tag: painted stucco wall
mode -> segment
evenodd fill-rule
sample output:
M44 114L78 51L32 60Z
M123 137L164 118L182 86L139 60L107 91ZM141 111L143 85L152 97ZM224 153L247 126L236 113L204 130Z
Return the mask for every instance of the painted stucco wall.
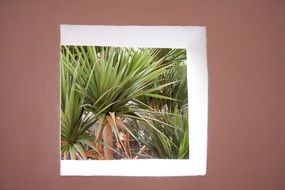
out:
M159 0L136 1L130 0L114 1L63 0L53 1L16 1L0 0L0 186L0 190L28 189L39 189L43 190L56 189L67 190L84 189L138 189L169 189L222 190L285 189L285 117L284 113L285 105L285 1L280 0L256 1L216 1L206 0L202 1L182 0L169 1ZM59 45L60 39L59 24L98 24L121 25L203 25L207 27L209 87L208 156L207 175L203 177L150 178L104 177L59 177L58 147L59 143Z

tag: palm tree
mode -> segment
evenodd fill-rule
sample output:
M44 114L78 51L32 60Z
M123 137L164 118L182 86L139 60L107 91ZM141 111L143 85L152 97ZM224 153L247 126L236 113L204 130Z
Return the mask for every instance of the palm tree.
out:
M173 159L189 159L189 148L188 121L188 117L187 113L181 113L176 106L174 113L152 114L153 122L152 122L156 129L162 132L165 136L160 135L160 134L153 130L153 128L149 128L147 123L143 121L133 121L128 123L129 127L139 140L148 150L143 151L138 153L138 157L143 158Z
M79 66L73 67L70 66L68 60L62 57L61 62L61 112L60 116L61 120L61 150L63 159L87 159L86 154L86 147L92 148L93 150L97 152L97 150L93 143L92 137L87 134L86 130L91 127L96 119L93 115L87 115L84 111L82 106L84 102L84 99L78 91L76 91L76 86L78 78L79 72Z
M84 123L82 134L86 135L90 127L95 124L97 128L96 137L94 141L97 146L84 145L92 148L106 159L113 159L113 152L120 154L113 146L113 135L116 140L118 145L124 150L124 157L128 158L132 158L129 141L132 138L139 142L137 131L128 124L131 122L140 122L151 131L171 143L173 141L164 132L165 128L174 127L170 124L160 128L156 123L165 123L154 117L151 113L161 113L161 108L166 105L168 111L173 111L175 106L181 109L185 103L185 93L177 88L187 86L187 81L181 78L174 68L180 68L185 57L185 50L154 49L142 48L133 49L129 48L95 47L93 46L62 46L62 67L71 75L66 78L73 78L70 82L72 87L69 91L75 94L80 101L76 105L80 114L76 115L78 120ZM62 87L69 89L70 84L66 84L65 80L62 79ZM156 105L160 109L155 109L150 105ZM125 135L125 139L120 138L122 134ZM187 90L186 92L186 103L187 101ZM174 72L174 75L169 75ZM65 96L62 92L62 97Z

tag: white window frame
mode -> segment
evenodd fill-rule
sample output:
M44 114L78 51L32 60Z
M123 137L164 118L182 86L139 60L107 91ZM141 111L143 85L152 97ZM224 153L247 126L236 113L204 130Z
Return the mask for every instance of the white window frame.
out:
M172 48L186 48L187 52L187 64L189 120L190 158L186 160L151 159L131 160L60 160L60 172L61 176L154 176L193 176L206 174L207 150L207 131L208 109L208 76L207 65L206 42L206 28L203 26L113 26L91 25L60 25L61 39L61 45L88 45L126 47Z

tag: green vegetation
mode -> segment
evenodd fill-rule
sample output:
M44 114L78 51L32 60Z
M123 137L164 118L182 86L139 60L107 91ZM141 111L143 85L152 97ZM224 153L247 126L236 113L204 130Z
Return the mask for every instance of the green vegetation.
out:
M153 158L168 159L189 159L188 111L186 65L186 51L182 49L131 48L82 46L62 46L61 53L61 149L62 159L93 159L97 160L106 159L149 159Z

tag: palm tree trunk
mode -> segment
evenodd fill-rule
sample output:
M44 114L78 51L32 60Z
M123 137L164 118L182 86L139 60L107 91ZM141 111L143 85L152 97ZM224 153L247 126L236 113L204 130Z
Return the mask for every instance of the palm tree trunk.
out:
M129 158L132 158L131 150L130 145L130 133L128 132L126 132L126 140L125 138L126 142L126 149L128 153Z
M112 130L111 126L109 122L105 122L105 125L103 131L103 140L105 145L104 150L104 155L106 160L112 160L113 158L113 152L111 148L113 147L113 143Z
M96 139L94 145L95 143L95 146L99 153L99 155L100 155L102 156L98 157L98 160L100 160L104 159L103 155L104 155L103 147L101 143L102 142L103 130L104 127L103 127L98 131L97 132Z
M87 158L97 159L101 157L99 156L98 153L87 150L84 150L84 152Z

